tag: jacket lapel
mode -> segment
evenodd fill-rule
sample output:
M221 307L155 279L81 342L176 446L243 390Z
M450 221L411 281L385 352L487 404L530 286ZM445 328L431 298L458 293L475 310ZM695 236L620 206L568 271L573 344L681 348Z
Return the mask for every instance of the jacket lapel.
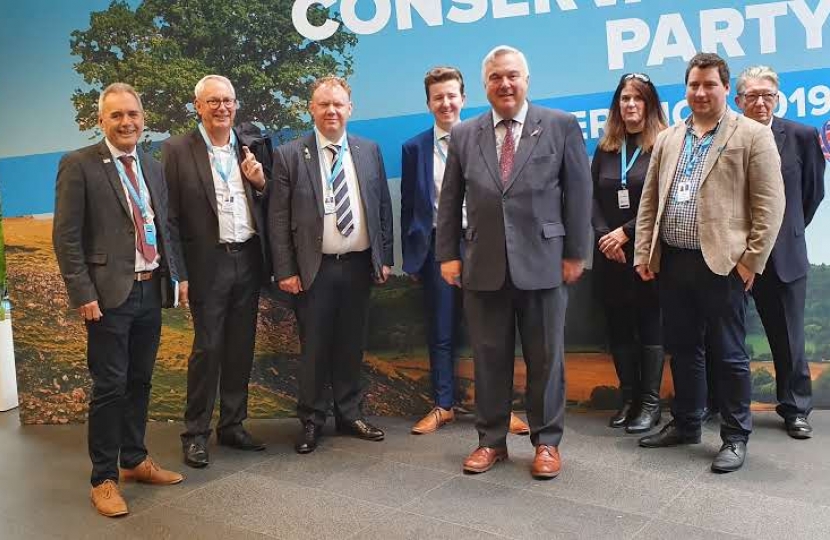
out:
M775 140L779 154L780 156L783 150L786 139L786 132L784 128L783 123L776 117L774 117L772 123L772 129Z
M505 192L509 190L518 177L529 158L534 148L540 137L542 129L539 125L542 120L535 113L534 106L529 106L523 126L517 153L515 154L513 166L508 182L504 189Z
M501 180L496 149L496 142L494 126L492 122L493 118L491 110L489 110L480 116L479 125L479 135L478 142L481 155L484 162L491 175L492 179L500 190L504 190L504 186Z
M303 156L302 158L306 168L306 177L311 184L316 201L319 214L322 218L324 212L322 190L321 166L320 164L316 138L314 130L305 139L303 143Z
M423 196L419 197L428 208L423 208L423 215L433 216L434 203L436 195L435 191L434 174L434 169L435 151L433 147L435 138L434 126L428 133L429 137L422 140L421 149L424 159L420 160L420 166L424 167L423 174L419 176L422 182L421 188Z
M722 124L715 135L705 163L700 182L700 187L705 182L714 166L725 148L728 141L737 129L738 117L734 112L728 110L722 120Z
M236 152L240 175L248 203L249 210L252 216L254 215L255 202L254 189L242 170L241 163L245 160L245 155L242 148L243 144L238 131L235 127L234 132L236 136L237 143ZM252 218L251 220L254 230L258 229L257 219Z
M214 214L218 217L217 205L215 188L213 182L213 175L206 145L199 130L198 129L191 133L190 140L190 147L196 166L200 182L209 201Z
M369 192L368 180L371 174L371 169L368 168L364 162L362 150L358 142L351 137L347 135L349 150L357 177L357 181L364 205L365 207L365 198Z
M665 164L666 168L660 171L660 179L664 178L668 180L664 182L659 182L660 190L660 200L665 202L669 194L676 172L684 142L686 133L686 124L682 121L667 129L673 130L667 134L662 153L661 164Z
M115 194L127 216L132 220L132 214L127 201L123 186L111 154L105 140L102 140L98 147L98 151L101 158L101 164L109 182L115 193Z

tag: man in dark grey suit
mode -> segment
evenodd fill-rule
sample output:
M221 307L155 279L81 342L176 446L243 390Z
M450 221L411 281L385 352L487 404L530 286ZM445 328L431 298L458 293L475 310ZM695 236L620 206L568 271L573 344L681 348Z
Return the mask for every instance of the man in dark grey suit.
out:
M181 303L190 303L195 333L192 351L188 362L187 401L185 413L185 431L181 436L185 463L196 468L208 466L207 442L211 432L210 425L218 388L220 413L216 431L219 444L243 450L260 451L266 446L244 429L242 423L247 416L248 387L253 359L259 295L264 279L264 216L260 210L267 181L262 166L247 147L242 145L233 126L238 105L233 86L227 78L209 74L196 83L194 104L201 121L196 130L164 142L162 150L170 201L170 230L174 248L181 251Z
M99 124L106 137L101 142L65 155L60 162L57 178L53 233L54 248L69 298L70 307L77 309L87 328L87 361L93 385L88 418L88 447L93 465L91 499L99 513L110 517L128 514L128 508L118 489L119 478L154 484L174 484L182 481L182 475L159 468L149 456L144 441L152 374L160 337L163 280L177 279L176 264L170 256L170 243L166 225L167 197L160 164L137 148L144 124L144 114L138 94L130 85L116 83L106 88L99 97Z
M530 472L535 478L557 477L561 466L558 449L564 426L564 327L567 293L564 283L574 283L581 274L590 249L591 176L582 134L575 116L535 106L526 101L529 73L523 53L510 47L500 45L484 58L482 73L491 111L453 127L439 209L436 250L444 280L463 288L465 310L474 355L478 446L463 463L465 472L481 473L507 457L506 437L510 415L516 324L520 333L527 370L527 414L536 455ZM465 246L463 267L460 252L462 205L466 194L468 226L463 235Z
M393 265L393 232L391 203L383 161L376 143L346 133L346 125L352 109L350 88L344 79L330 76L318 80L313 84L310 111L315 125L314 132L276 149L274 163L274 182L269 201L269 228L275 276L281 290L294 295L302 351L297 411L304 428L295 448L298 453L310 453L317 447L327 410L326 385L331 384L337 429L363 439L378 441L384 439L383 431L366 422L361 413L362 396L361 373L371 283L385 283Z

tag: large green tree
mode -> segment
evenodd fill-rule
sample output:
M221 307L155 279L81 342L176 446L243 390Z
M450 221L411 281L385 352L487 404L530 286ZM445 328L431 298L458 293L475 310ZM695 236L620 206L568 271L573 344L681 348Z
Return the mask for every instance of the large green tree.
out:
M101 89L114 82L126 82L135 86L142 95L148 132L177 134L195 127L196 116L191 105L195 83L206 74L215 73L227 76L234 83L241 105L237 119L260 122L271 132L307 128L306 112L310 81L326 74L351 75L353 61L351 51L358 38L353 33L339 32L325 41L308 41L294 29L291 19L292 0L144 0L133 10L124 0L114 0L105 11L91 13L89 29L72 31L70 42L72 54L81 58L74 66L88 87L74 91L72 99L77 112L76 121L81 129L92 129L97 127L97 100ZM308 17L312 24L321 24L327 18L337 18L318 5L309 9Z

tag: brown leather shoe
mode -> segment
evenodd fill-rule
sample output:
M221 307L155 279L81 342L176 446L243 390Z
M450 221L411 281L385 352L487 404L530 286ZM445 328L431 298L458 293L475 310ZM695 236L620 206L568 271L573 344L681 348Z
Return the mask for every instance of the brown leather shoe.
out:
M447 410L436 406L424 417L413 426L411 430L412 434L423 434L432 433L444 425L453 421L454 421L454 412L451 410Z
M145 460L133 469L120 469L120 481L130 481L132 480L143 483L159 485L170 485L182 482L184 478L182 474L175 472L166 470L160 467L153 461L151 457L147 456Z
M532 477L546 479L558 476L561 466L561 459L557 446L540 445L536 447L536 454L531 469Z
M118 485L112 480L107 480L96 486L92 487L90 496L93 504L98 512L102 515L109 517L114 517L126 515L129 511L126 503L119 491Z
M509 427L509 433L517 435L527 435L531 432L527 423L526 423L514 413L511 413Z
M464 471L470 473L482 473L491 469L497 462L505 460L508 458L507 448L477 447L465 460L463 466Z

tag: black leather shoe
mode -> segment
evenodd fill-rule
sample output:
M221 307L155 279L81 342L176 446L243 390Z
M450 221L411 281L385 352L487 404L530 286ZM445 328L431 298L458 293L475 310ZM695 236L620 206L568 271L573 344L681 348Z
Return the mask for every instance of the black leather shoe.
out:
M241 450L250 451L264 451L267 445L253 437L250 433L245 430L240 428L227 434L225 433L217 436L218 443L223 446L226 446Z
M361 418L350 422L346 421L339 422L337 426L337 431L341 433L351 435L362 439L374 441L380 441L384 439L384 432L380 429L370 424Z
M796 439L807 439L812 437L813 428L809 423L806 416L800 415L785 420L785 426L789 436Z
M205 445L200 443L191 443L183 446L184 461L186 465L195 468L205 468L209 463L209 456Z
M299 438L295 444L295 452L302 454L307 454L313 452L318 445L321 434L322 428L315 425L315 422L305 422L303 426L303 430Z
M633 413L631 401L625 401L622 406L609 420L609 427L616 428L622 428L627 425Z
M745 442L741 441L735 442L727 442L722 445L717 455L713 461L711 467L712 471L718 473L726 473L735 471L741 468L745 461L747 450Z
M639 446L647 448L657 448L700 443L701 439L700 433L693 435L684 434L678 429L674 420L672 420L659 432L655 434L643 437L639 439Z

